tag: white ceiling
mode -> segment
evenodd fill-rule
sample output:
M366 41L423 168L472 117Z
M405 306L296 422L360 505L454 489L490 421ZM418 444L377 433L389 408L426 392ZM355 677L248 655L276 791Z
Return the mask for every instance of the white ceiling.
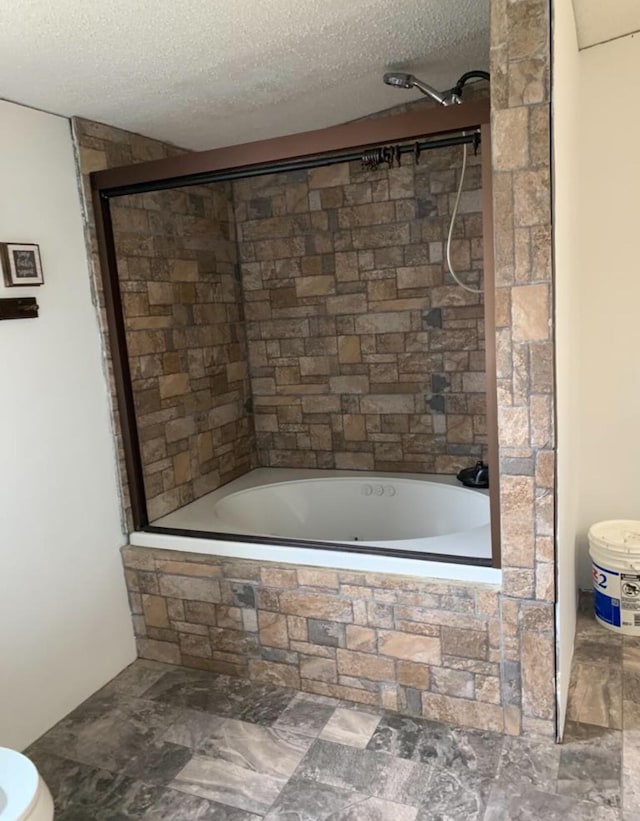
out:
M640 2L636 0L612 0L608 3L603 0L573 0L577 28L579 48L585 48L635 32L640 31Z
M417 93L390 88L381 83L386 68L406 68L438 88L449 88L463 71L473 68L488 68L489 0L209 0L6 0L0 3L0 97L65 115L80 115L197 150L313 129L351 120L421 96Z

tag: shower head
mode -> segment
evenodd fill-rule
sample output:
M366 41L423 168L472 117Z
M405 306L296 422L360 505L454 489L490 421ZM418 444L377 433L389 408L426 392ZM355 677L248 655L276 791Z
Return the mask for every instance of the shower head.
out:
M412 74L396 72L384 73L383 81L388 85L400 88L407 89L416 88L424 94L428 96L441 105L449 105L458 101L449 91L445 92L440 92L431 86L418 79Z
M404 73L384 73L383 80L385 84L397 87L408 89L413 88L413 82L415 79L412 74Z

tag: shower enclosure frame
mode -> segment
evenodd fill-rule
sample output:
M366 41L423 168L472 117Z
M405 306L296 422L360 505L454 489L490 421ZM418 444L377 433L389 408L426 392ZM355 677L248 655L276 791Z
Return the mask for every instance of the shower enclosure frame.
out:
M482 194L484 295L488 460L491 478L490 495L492 555L490 567L501 568L496 343L490 104L488 99L479 99L458 105L423 109L265 140L197 152L94 172L90 175L109 344L111 355L134 530L152 531L148 517L142 465L110 206L110 199L122 196L252 176L297 168L310 168L346 161L345 156L377 146L438 137L474 130L480 131L482 150ZM206 534L210 537L219 535L228 540L262 543L266 541L282 544L369 553L381 552L363 545L333 545L304 541L267 539L248 535ZM486 565L488 561L464 559L465 563ZM174 535L206 535L182 531ZM439 559L424 554L425 559ZM417 558L414 552L406 557Z

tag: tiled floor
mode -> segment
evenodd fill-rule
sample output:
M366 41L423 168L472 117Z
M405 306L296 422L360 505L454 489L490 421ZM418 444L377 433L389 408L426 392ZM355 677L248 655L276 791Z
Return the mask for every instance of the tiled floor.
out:
M596 626L592 619L581 615L569 720L565 744L509 738L357 707L276 687L144 661L135 663L36 742L28 752L50 786L57 808L56 821L119 821L123 819L170 819L178 821L421 821L521 820L640 821L640 641L620 639Z

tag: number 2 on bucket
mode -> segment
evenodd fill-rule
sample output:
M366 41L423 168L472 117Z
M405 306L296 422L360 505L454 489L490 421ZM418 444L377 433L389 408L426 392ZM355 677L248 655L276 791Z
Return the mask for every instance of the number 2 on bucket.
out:
M607 577L606 573L594 565L592 570L593 582L594 586L596 586L604 590L607 588Z
M594 607L597 618L609 625L620 627L621 623L620 604L620 577L619 573L602 568L594 562L592 568L593 585Z

